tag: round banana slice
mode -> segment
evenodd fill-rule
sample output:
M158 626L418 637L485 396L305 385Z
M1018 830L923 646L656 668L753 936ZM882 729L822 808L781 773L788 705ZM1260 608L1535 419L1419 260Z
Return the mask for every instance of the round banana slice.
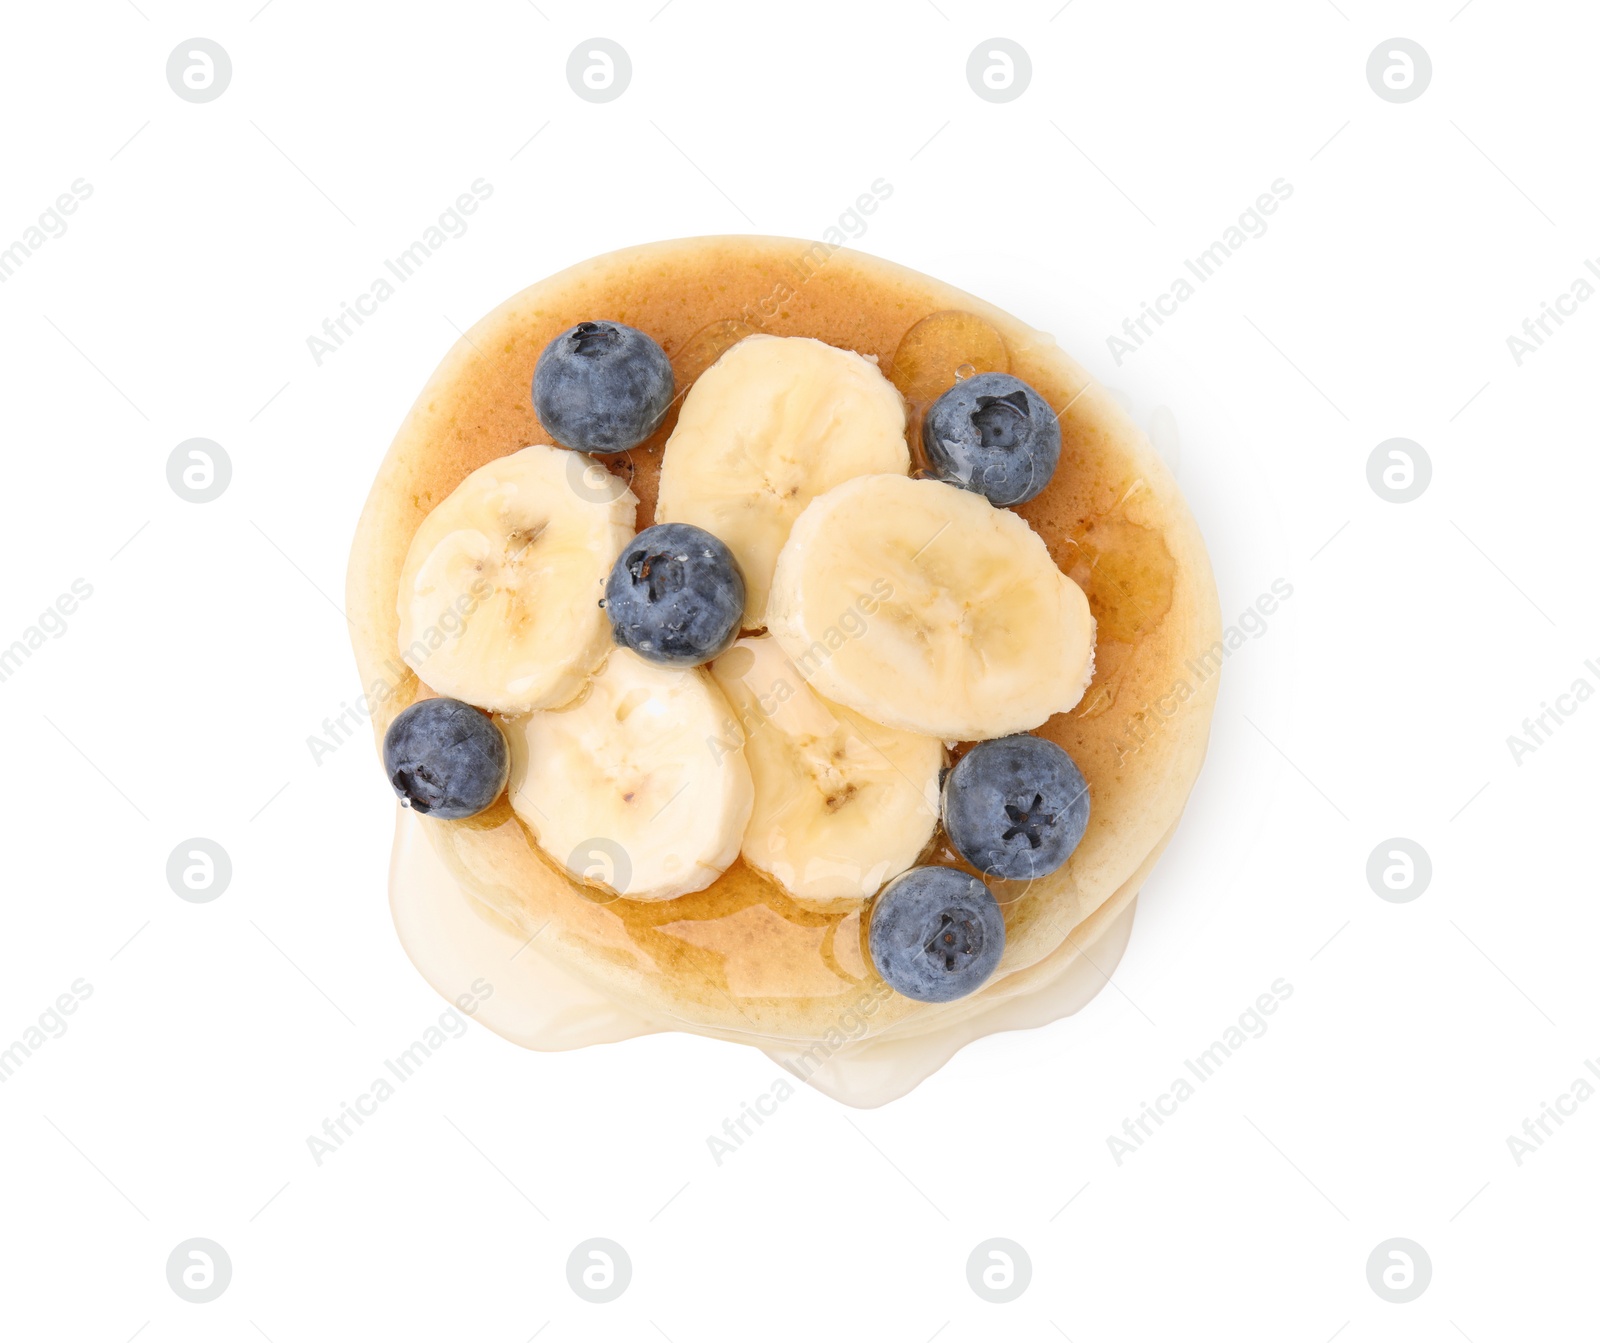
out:
M1014 512L995 508L981 496L938 481L877 474L847 481L814 500L796 522L776 564L768 614L771 633L817 692L886 726L949 740L983 740L1034 728L1077 704L1092 674L1095 626L1084 592L1058 569L1040 537Z
M871 360L813 339L756 334L732 347L692 385L663 455L655 521L687 522L711 532L729 546L741 566L746 585L745 629L764 626L773 565L795 520L813 498L852 476L883 472L907 473L910 461L905 439L905 407L900 395Z
M795 899L826 908L849 907L871 897L890 879L914 864L931 838L939 815L939 781L946 754L940 740L887 728L818 695L799 674L773 638L764 636L742 639L709 666L712 676L725 694L745 735L745 753L754 782L755 800L741 849L747 864L771 876Z
M398 586L399 644L403 658L434 691L501 713L521 713L565 703L578 692L611 646L609 622L599 604L611 566L633 535L637 500L630 490L596 490L589 476L604 469L585 455L536 444L493 461L468 475L423 521L410 546Z
M575 879L636 900L665 900L706 888L736 860L753 801L751 774L745 760L742 735L721 692L702 670L663 667L618 647L580 701L505 724L511 749L510 803L546 854Z

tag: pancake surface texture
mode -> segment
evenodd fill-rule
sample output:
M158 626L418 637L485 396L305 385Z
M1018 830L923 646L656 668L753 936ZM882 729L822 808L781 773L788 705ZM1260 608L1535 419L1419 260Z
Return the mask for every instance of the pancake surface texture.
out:
M400 659L397 595L407 549L429 512L475 469L530 444L553 442L533 413L529 383L546 342L580 321L605 318L640 328L660 343L674 364L678 398L658 432L638 448L603 461L639 498L637 527L653 522L660 462L684 392L727 349L749 334L808 336L873 359L905 395L914 470L923 410L958 374L999 369L1025 380L1061 415L1061 462L1045 491L1014 510L1038 532L1056 565L1085 591L1098 628L1093 678L1080 703L1036 730L1068 751L1088 781L1092 805L1087 835L1064 866L1037 882L991 882L1007 921L1006 954L980 991L949 1004L920 1004L888 991L864 951L864 909L828 910L804 906L740 859L702 891L655 903L620 899L574 881L539 850L504 798L475 819L447 822L418 818L430 844L465 896L495 926L538 939L538 949L611 1001L663 1026L783 1049L838 1037L887 1041L947 1032L1004 1000L1045 988L1123 914L1174 829L1203 759L1221 659L1216 594L1202 539L1169 473L1142 434L1053 340L990 305L930 278L862 254L797 240L729 236L646 245L587 261L524 290L483 319L449 352L408 415L381 467L357 530L346 590L356 656L378 743L399 711L432 693ZM938 835L919 861L964 866Z

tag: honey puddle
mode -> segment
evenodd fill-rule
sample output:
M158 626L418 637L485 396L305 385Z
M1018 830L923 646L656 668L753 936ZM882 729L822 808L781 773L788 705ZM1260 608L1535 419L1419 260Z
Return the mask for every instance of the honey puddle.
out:
M630 1010L539 950L537 935L530 941L465 893L434 850L420 818L399 806L391 865L390 908L400 940L417 971L442 996L454 1003L482 979L493 988L472 1013L479 1023L517 1045L540 1052L560 1052L681 1028L687 1024ZM969 1043L991 1033L1034 1028L1078 1012L1102 990L1119 962L1131 935L1136 901L1131 901L1094 942L1093 959L1077 955L1049 982L1013 997L997 1000L957 1023L906 1038L862 1038L877 988L864 985L859 1000L840 1012L837 1031L807 1045L757 1045L789 1073L839 1102L861 1108L876 1107L909 1093Z

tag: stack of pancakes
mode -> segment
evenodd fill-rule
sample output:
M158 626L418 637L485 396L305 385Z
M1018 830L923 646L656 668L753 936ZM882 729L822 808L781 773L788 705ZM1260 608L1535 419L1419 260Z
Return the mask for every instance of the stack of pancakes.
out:
M463 895L491 921L539 940L540 948L620 1006L682 1030L780 1047L838 1036L842 1020L866 1023L848 1033L892 1042L947 1029L1004 1000L1049 986L1124 913L1173 831L1203 759L1218 678L1189 670L1220 638L1216 596L1203 541L1169 473L1146 439L1052 340L992 306L930 278L861 254L796 240L738 237L656 243L592 259L522 291L479 322L442 362L408 415L381 467L356 533L346 589L355 653L378 741L396 714L430 692L399 660L397 586L409 544L421 521L471 470L533 442L551 442L531 408L530 385L536 359L551 338L582 320L611 319L643 329L673 358L679 397L724 349L752 331L815 338L873 358L907 396L914 461L922 411L964 364L1005 369L1032 385L1061 414L1062 457L1050 486L1017 510L1044 540L1057 565L1087 592L1098 629L1094 679L1079 706L1036 730L1068 751L1089 782L1093 811L1086 836L1065 866L1035 883L991 883L1007 917L1007 949L996 973L979 992L949 1004L922 1004L888 992L865 956L861 913L808 910L741 859L705 890L662 903L614 899L576 882L540 851L504 799L470 821L420 821ZM674 425L676 405L658 432L637 450L604 460L639 496L638 528L652 523L662 448ZM939 841L923 861L961 862Z

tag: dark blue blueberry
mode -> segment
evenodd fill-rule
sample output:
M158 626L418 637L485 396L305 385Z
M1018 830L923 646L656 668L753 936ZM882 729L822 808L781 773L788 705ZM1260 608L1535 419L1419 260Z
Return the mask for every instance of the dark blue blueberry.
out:
M1089 820L1090 802L1087 783L1069 755L1052 742L1025 733L977 743L947 774L942 791L943 824L948 838L962 857L987 876L1008 879L1031 879L1045 876L1063 864L1083 838Z
M432 698L411 705L394 719L385 735L383 751L384 769L402 804L419 813L442 819L459 819L475 815L489 807L505 789L509 771L509 751L501 728L490 718L472 706L451 698Z
M739 633L745 600L745 580L728 546L710 533L689 524L669 523L649 527L635 537L618 558L607 581L604 604L616 642L654 663L685 668L702 664L724 652Z
M672 368L662 348L645 333L618 322L582 322L552 340L538 358L532 384L532 401L542 426L560 445L590 453L607 454L628 450L647 439L658 427L673 399L674 381Z
M924 451L935 477L986 496L996 506L1011 506L1035 498L1050 481L1060 457L1061 435L1058 417L1031 386L1008 374L990 371L959 381L936 400L923 418L922 437Z
M1005 924L998 902L980 879L953 867L924 866L908 870L885 886L874 901L869 926L869 950L878 972L897 993L923 1002L945 1002L966 996L981 986L992 974L1004 950Z

